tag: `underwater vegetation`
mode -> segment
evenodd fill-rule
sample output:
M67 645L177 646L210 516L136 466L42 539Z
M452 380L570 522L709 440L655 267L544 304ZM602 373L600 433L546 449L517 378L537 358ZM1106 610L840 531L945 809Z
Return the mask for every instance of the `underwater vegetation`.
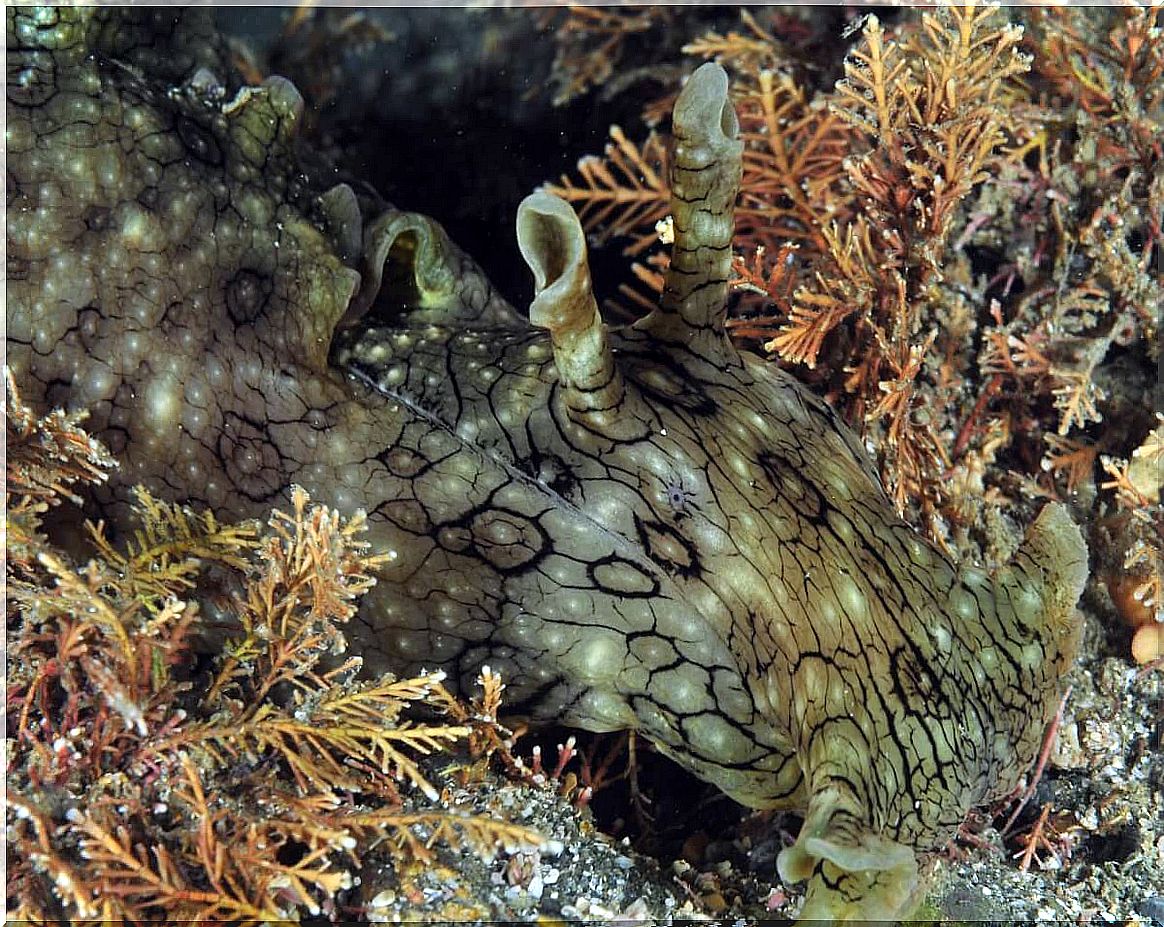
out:
M105 479L114 462L79 426L80 414L33 415L8 380L6 413L8 649L7 898L9 917L34 923L94 919L111 924L151 920L225 920L242 923L295 919L309 913L340 917L335 898L352 887L363 849L387 841L398 864L429 860L434 843L466 845L489 854L499 845L539 845L536 833L491 817L467 814L448 804L418 766L416 758L460 746L482 756L501 743L494 719L500 694L497 677L485 678L486 693L476 706L458 704L440 684L440 675L360 680L344 632L382 557L368 552L361 518L347 519L293 489L290 513L275 510L268 521L221 525L211 514L160 501L142 489L135 498L136 529L121 546L109 541L103 524L86 523L91 557L77 562L46 540L41 517L86 484ZM206 641L228 616L229 628L212 647ZM431 710L428 721L414 721L419 705Z
M1118 645L1148 667L1160 660L1163 423L1152 414L1161 298L1161 9L1007 12L970 6L856 20L833 87L786 45L812 27L788 12L742 12L739 29L695 33L643 113L654 134L612 131L608 152L522 202L516 240L536 279L530 313L514 310L433 219L395 209L304 144L320 128L294 87L224 43L196 13L10 11L8 524L10 784L10 905L30 917L334 917L366 845L386 834L402 858L422 859L434 840L489 848L537 838L520 827L443 808L417 756L465 745L520 772L494 723L502 675L510 706L598 730L628 727L746 804L805 812L800 837L779 856L784 879L810 881L805 915L906 914L924 889L926 867L975 805L1005 796L1035 756L1077 646L1084 549L1070 514L1084 525L1094 572L1135 634ZM540 14L557 41L556 102L610 89L635 68L635 40L686 28L677 11L568 9ZM386 42L375 24L303 14L290 20L288 66L318 69L311 93L334 98L344 73L335 42ZM596 301L586 251L611 242L636 261L621 311L645 319L608 329ZM467 708L419 669L439 666L462 694L483 683L487 695ZM101 518L82 531L61 515L60 500L86 501ZM1046 806L1023 866L1055 831Z
M943 545L962 548L973 534L992 560L996 533L986 523L1023 505L1023 497L1065 498L1086 487L1110 513L1141 511L1121 533L1136 577L1135 601L1159 615L1161 528L1157 480L1161 459L1150 385L1131 399L1109 382L1135 355L1143 358L1139 378L1152 378L1159 359L1163 193L1160 138L1164 125L1164 61L1159 5L1120 9L951 7L913 13L889 30L873 15L854 25L855 43L835 88L818 89L794 49L745 10L740 31L704 34L684 46L690 56L719 61L729 69L746 152L733 248L737 304L728 325L823 391L874 446L883 480L896 505ZM659 242L655 224L667 214L666 138L654 133L638 144L615 126L604 157L591 157L549 189L573 203L597 242L625 236L625 255L641 258ZM1116 492L1114 472L1140 443L1142 498ZM593 82L592 68L573 39L562 44L558 67ZM658 292L666 256L656 249L635 267L640 282ZM1133 426L1098 428L1106 413ZM649 102L643 119L657 122L658 103Z

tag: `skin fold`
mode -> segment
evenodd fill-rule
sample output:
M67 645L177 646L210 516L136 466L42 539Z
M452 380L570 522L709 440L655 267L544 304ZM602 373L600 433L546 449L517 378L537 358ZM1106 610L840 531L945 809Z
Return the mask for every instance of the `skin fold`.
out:
M896 516L861 445L828 405L777 368L732 346L723 327L741 149L724 71L709 63L692 75L675 105L672 179L675 249L659 309L629 328L607 329L592 294L583 233L569 205L543 192L528 196L517 213L518 248L533 272L536 293L528 314L515 312L431 219L386 208L365 225L351 188L312 189L297 169L294 139L303 101L283 79L231 93L213 75L225 65L207 32L200 60L178 60L205 21L141 11L8 10L8 362L30 403L90 410L90 426L123 463L102 504L115 519L133 483L235 517L258 515L285 501L292 483L342 510L366 509L374 546L395 552L350 631L370 670L444 669L465 688L486 662L506 678L511 707L594 730L635 729L684 766L750 807L798 809L806 818L798 840L778 858L782 879L809 882L803 919L906 917L921 896L926 859L944 846L971 807L1007 793L1032 759L1078 642L1075 606L1087 574L1084 541L1061 505L1044 507L1011 562L993 573L949 561Z

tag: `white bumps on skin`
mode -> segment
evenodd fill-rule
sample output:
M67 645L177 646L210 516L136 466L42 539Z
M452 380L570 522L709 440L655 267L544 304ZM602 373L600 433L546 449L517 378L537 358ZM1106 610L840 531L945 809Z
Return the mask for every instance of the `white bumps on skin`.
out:
M653 683L665 704L681 714L690 714L711 709L712 705L708 690L709 681L706 671L696 672L684 666L681 670L673 670L656 674Z
M976 604L972 596L968 593L960 589L955 589L950 598L950 606L954 613L964 620L968 620L972 618L976 612L977 608Z
M124 208L121 218L121 234L126 246L134 250L145 250L160 238L160 231L155 218L140 207L130 205Z
M156 431L163 431L173 427L177 424L179 413L182 407L181 398L182 387L178 378L171 374L163 374L147 382L142 391L142 409L144 420L150 428Z
M844 613L853 621L864 621L868 608L868 601L855 581L847 575L842 573L834 576L832 582L836 595Z
M591 719L595 729L609 731L638 727L638 719L626 700L613 691L598 688L588 690L582 701L582 711Z
M737 730L728 724L723 717L711 712L705 712L686 720L683 726L685 735L701 745L703 752L714 757L725 765L747 759L754 751L754 745Z
M612 635L596 632L592 637L577 644L570 653L569 660L578 678L593 686L610 686L618 676L622 668L625 652L621 641Z
M939 653L946 654L950 654L952 643L952 634L946 619L942 616L935 616L934 620L929 629L931 635L934 640L935 646Z
M95 360L90 366L83 379L79 379L76 385L88 405L92 405L100 401L111 399L115 394L119 384L111 368L105 363Z

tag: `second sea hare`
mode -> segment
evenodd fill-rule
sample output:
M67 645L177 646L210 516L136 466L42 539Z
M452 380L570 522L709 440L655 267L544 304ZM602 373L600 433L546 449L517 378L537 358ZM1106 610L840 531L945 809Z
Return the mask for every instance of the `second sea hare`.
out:
M486 662L502 673L511 696L533 715L599 730L633 728L697 774L749 806L799 809L806 817L797 841L778 858L782 878L810 881L802 918L899 918L914 908L922 883L918 862L942 847L971 807L1008 792L1032 758L1078 641L1075 605L1086 576L1086 548L1062 506L1045 506L1011 563L993 573L951 563L895 515L860 445L828 405L776 368L733 347L723 325L741 147L723 70L706 64L691 77L675 106L672 185L675 245L660 308L636 325L612 331L602 323L590 285L584 236L569 206L544 193L528 197L518 212L518 244L536 279L529 319L512 310L431 219L388 209L364 227L351 189L312 190L296 168L295 127L301 102L292 85L276 79L228 95L212 71L223 59L183 60L170 49L197 13L161 28L161 11L8 10L8 362L30 401L92 410L91 425L124 462L109 509L113 513L133 482L230 516L258 514L285 497L292 482L341 509L366 508L376 547L395 552L352 629L374 669L443 668L467 686Z

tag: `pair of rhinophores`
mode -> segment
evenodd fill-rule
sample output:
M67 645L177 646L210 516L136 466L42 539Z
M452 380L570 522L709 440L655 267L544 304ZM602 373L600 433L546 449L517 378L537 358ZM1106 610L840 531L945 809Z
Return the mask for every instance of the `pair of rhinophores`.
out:
M1060 505L1044 507L1012 561L994 573L952 564L897 518L858 442L827 405L770 364L736 349L723 331L733 217L742 150L724 71L711 63L694 72L675 105L671 187L675 240L665 291L655 313L620 331L603 325L589 282L584 234L568 204L538 192L519 207L517 243L536 279L529 317L507 305L431 219L390 209L364 227L353 191L340 185L319 198L299 188L292 145L302 100L279 78L227 99L201 62L167 56L137 15L57 10L58 27L9 11L9 362L30 401L91 409L91 426L123 461L108 507L115 513L132 483L210 506L223 517L264 514L297 482L321 502L368 511L372 543L395 552L350 631L371 669L444 668L465 688L485 662L502 671L512 706L595 730L634 728L679 762L748 806L803 811L801 835L778 859L782 878L810 882L802 918L897 918L911 913L923 884L918 863L944 845L970 808L1010 790L1033 755L1078 638L1074 610L1087 570L1082 538Z

